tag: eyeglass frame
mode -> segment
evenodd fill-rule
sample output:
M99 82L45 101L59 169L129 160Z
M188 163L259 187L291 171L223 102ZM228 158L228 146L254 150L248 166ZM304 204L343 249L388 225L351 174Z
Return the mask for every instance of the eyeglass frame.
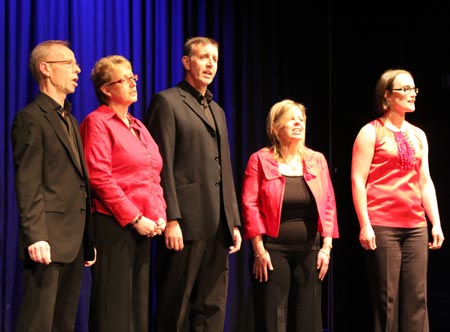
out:
M133 76L128 77L117 80L112 82L107 83L103 84L106 86L110 86L116 84L123 84L126 82L130 83L132 82L136 84L139 78L138 74L133 74Z
M42 62L51 64L55 63L58 63L66 65L68 65L73 68L76 66L76 68L77 66L80 70L81 68L79 63L72 60L56 60L52 61L44 61Z
M405 86L405 87L394 89L390 89L390 91L400 91L407 95L411 94L412 91L414 91L416 95L419 93L419 88L417 87L413 87Z

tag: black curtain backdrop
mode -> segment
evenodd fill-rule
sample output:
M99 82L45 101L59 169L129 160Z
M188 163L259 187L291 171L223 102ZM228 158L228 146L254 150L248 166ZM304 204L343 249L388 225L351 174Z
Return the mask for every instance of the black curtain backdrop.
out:
M0 225L0 331L13 331L21 298L21 268L17 252L18 222L14 188L10 130L14 114L35 97L38 88L28 72L28 55L37 43L47 39L64 39L70 42L82 70L76 92L68 97L79 122L98 105L88 74L96 60L105 55L120 54L129 58L140 77L138 84L139 101L130 108L134 116L142 119L152 94L175 84L182 79L181 55L184 39L197 35L207 35L219 41L219 70L211 89L226 112L236 184L239 195L245 165L250 154L266 144L265 119L271 105L283 98L291 98L307 105L307 145L324 153L328 160L336 193L341 238L334 243L333 263L324 284L323 307L324 331L345 332L370 332L370 310L364 262L358 240L359 228L351 200L350 173L351 152L353 141L360 127L376 116L372 109L372 95L377 78L386 68L401 67L411 71L420 90L416 104L416 111L407 118L427 132L430 149L430 168L437 192L444 232L450 240L449 218L450 180L446 162L449 142L450 70L450 7L442 2L429 1L418 6L409 1L395 4L391 1L363 2L280 0L267 4L260 1L215 0L6 0L0 3L0 104L3 110L0 121ZM253 332L252 299L248 261L251 252L249 243L245 243L240 253L231 257L230 284L225 332ZM450 256L447 242L440 251L430 252L429 279L429 305L431 332L450 331L447 319L450 308L450 288L446 271ZM87 332L90 280L90 270L85 269L76 332Z

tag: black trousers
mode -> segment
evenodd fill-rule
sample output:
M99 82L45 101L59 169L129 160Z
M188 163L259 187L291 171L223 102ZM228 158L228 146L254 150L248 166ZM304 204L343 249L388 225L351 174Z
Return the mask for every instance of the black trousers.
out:
M101 214L95 212L94 217L95 240L97 252L97 261L92 267L92 278L90 312L89 317L90 332L111 332L115 331L126 332L147 332L151 329L149 324L150 310L150 273L151 239L140 235L130 227L121 227L113 217Z
M401 228L373 226L376 237L377 249L373 251L365 251L369 284L372 297L374 326L373 332L429 332L429 326L427 306L427 278L428 256L428 231L426 227L420 228Z
M268 249L274 270L268 272L268 282L260 282L252 276L254 289L255 317L255 331L262 332L322 332L321 293L322 284L318 277L318 271L316 267L318 250L305 251L285 250L274 250ZM250 262L252 272L253 257Z
M156 332L222 332L224 327L228 280L229 263L228 258L228 247L225 240L224 230L220 226L216 237L208 240L185 241L183 250L178 252L166 248L163 239L158 239L156 258Z
M28 332L32 331L47 332L70 332L74 331L78 307L82 276L84 267L83 263L83 251L82 246L75 260L69 263L53 263L46 265L30 261L24 262L24 294L20 310L17 321L16 332Z

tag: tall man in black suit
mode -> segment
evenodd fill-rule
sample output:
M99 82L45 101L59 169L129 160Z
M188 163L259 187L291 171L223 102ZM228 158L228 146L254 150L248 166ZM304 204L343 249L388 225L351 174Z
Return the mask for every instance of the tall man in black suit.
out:
M167 205L167 225L163 239L158 243L156 266L156 290L157 294L156 315L156 328L157 332L194 331L210 332L215 331L223 331L228 283L228 254L239 252L242 240L239 229L240 221L231 164L226 119L223 109L214 101L208 87L214 79L217 70L218 54L218 43L213 39L202 37L194 37L185 42L182 61L185 71L184 80L176 86L156 94L152 97L148 112L146 123L152 135L159 146L163 159L162 184Z
M24 262L24 294L16 328L18 332L32 331L49 332L69 332L74 330L83 270L83 266L91 266L95 261L95 251L93 240L88 179L77 119L70 113L72 107L65 97L75 91L80 70L74 55L66 41L50 40L38 44L31 53L29 62L31 73L38 83L40 92L36 99L16 114L12 127L12 139L14 159L16 193L19 211L19 256Z

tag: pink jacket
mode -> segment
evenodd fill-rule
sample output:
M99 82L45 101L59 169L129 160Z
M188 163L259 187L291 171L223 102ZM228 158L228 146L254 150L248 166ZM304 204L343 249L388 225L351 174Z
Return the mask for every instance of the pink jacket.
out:
M285 178L279 173L277 161L273 157L273 151L267 148L263 148L251 155L248 162L244 178L242 196L244 239L249 239L257 235L267 235L277 238L279 230L282 204L285 187ZM322 153L307 149L308 156L303 160L304 178L314 197L317 205L319 217L318 222L318 229L322 237L328 236L335 238L339 237L336 206L334 192L326 160Z

